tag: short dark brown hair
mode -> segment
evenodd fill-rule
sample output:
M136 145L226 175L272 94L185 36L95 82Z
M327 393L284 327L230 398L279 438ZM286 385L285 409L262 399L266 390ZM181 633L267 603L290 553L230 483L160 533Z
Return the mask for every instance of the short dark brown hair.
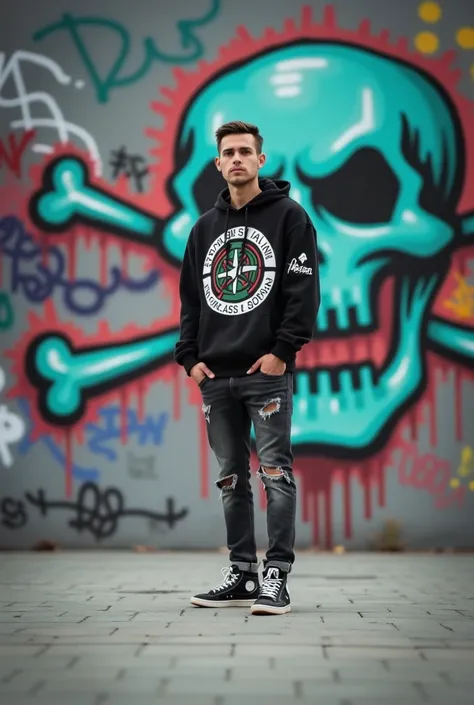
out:
M233 134L252 134L255 139L257 155L262 152L263 138L259 131L259 128L253 124L240 121L233 121L222 125L217 130L215 134L216 138L218 154L220 154L221 141L226 136Z

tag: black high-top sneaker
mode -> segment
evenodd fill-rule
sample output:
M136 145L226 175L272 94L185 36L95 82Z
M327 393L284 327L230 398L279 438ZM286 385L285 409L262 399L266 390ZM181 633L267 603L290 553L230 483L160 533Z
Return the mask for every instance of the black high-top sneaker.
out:
M196 595L191 598L191 604L203 607L246 607L253 604L259 594L259 585L258 574L240 570L235 564L228 568L223 568L222 572L224 579L222 583L208 592Z
M287 574L276 567L270 566L265 569L263 575L263 580L258 597L251 607L251 613L255 615L266 615L283 614L291 611L290 599L287 587Z

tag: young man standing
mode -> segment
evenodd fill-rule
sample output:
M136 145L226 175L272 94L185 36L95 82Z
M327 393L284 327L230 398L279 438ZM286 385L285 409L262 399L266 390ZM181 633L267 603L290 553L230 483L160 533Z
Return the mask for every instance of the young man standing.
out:
M217 486L221 489L231 566L220 585L191 599L192 604L205 607L250 606L252 614L282 614L290 610L287 576L294 562L296 488L292 470L291 421L293 398L293 372L296 354L312 337L320 299L316 236L315 230L306 211L289 196L289 182L259 179L258 170L266 163L262 148L263 139L255 125L231 121L216 131L217 151L216 166L229 186L219 194L214 207L198 219L190 234L182 266L180 285L181 311L181 332L174 356L201 389L209 443L216 457L220 470ZM250 480L250 430L253 422L259 466L258 474L266 490L269 546L264 563L263 582L259 585L254 524L254 505Z

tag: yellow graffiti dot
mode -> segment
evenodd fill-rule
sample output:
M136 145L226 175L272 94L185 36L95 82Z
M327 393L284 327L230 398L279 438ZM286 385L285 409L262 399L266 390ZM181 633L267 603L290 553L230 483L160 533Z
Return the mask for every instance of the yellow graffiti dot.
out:
M436 2L423 2L419 7L419 17L424 21L430 23L435 23L440 20L441 14L441 10L440 5Z
M454 488L454 489L459 487L460 483L460 480L456 478L452 478L450 481L450 487Z
M456 36L457 42L461 48L466 49L474 49L474 27L463 27L458 30Z
M438 49L439 43L438 37L432 32L425 31L417 34L415 38L415 46L421 53L428 54L434 53Z
M468 486L469 488L469 490L474 491L474 481L471 481Z

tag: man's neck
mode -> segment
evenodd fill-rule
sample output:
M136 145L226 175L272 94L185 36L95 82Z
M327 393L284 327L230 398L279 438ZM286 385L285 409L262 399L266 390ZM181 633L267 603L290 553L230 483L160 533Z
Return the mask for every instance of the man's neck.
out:
M246 205L250 201L262 191L258 183L258 179L257 179L242 186L234 186L229 184L229 190L231 203L236 209L240 209Z

